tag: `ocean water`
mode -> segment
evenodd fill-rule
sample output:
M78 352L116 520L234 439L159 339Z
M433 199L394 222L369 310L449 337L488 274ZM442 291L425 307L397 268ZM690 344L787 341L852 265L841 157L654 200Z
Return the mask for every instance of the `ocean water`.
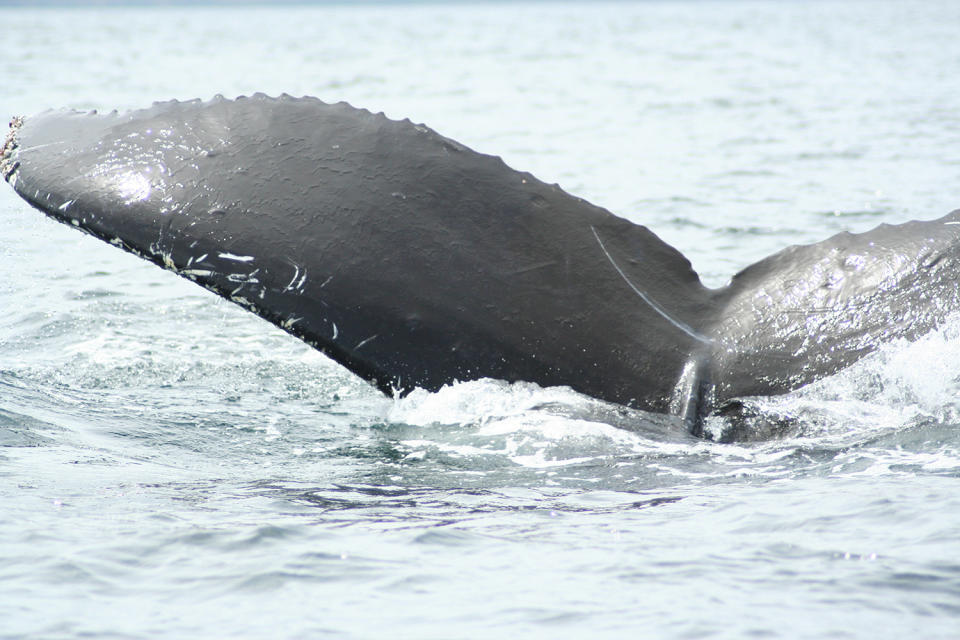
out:
M0 186L0 638L814 638L960 638L960 321L912 343L895 343L837 375L784 397L747 400L757 410L787 419L788 433L751 443L727 444L690 438L670 419L603 403L563 389L483 380L391 400L271 325L169 273L42 217ZM122 9L0 9L0 113L3 117L62 107L102 110L136 108L160 99L265 93L307 94L412 118L652 229L686 254L710 286L788 244L814 242L836 232L943 215L960 205L960 5L953 2L712 2L421 4Z

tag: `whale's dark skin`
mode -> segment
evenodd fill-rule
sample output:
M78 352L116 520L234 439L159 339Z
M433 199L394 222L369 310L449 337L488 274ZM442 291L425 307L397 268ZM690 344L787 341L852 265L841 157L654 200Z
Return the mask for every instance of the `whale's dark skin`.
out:
M101 115L59 111L15 121L4 147L0 169L22 198L47 214L197 282L297 336L388 393L437 388L454 381L487 377L567 386L591 396L645 410L680 415L695 433L704 417L738 396L781 394L842 369L891 339L923 335L960 307L960 210L934 221L880 227L860 235L841 233L817 244L790 247L739 272L725 289L704 288L688 260L650 231L440 135L424 126L310 98L257 96L244 99L157 103L145 110Z

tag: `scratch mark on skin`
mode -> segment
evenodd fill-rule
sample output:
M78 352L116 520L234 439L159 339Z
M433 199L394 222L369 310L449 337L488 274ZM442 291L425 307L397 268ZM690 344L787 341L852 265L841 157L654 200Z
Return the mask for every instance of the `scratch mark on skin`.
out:
M58 145L63 145L67 144L67 141L57 141L39 145L35 145L30 147L18 147L17 149L19 153L23 153L30 152L35 150Z
M671 316L645 293L635 286L617 264L606 248L594 226L591 224L591 229L601 249L608 260L621 277L636 294L655 311L674 326L696 340L708 344L714 341L710 338L699 334L686 324L680 321L675 319Z
M333 334L331 340L336 340L338 336L338 328L336 324L337 323L332 323L333 327Z
M219 257L223 259L228 260L240 262L250 262L256 259L252 256L242 256L229 253L218 253Z
M76 199L74 199L65 202L57 208L61 211L66 211L75 201L76 203Z
M305 269L302 274L298 265L291 263L295 270L294 274L289 282L283 290L284 292L296 290L301 291L307 276L307 272Z
M261 269L257 269L252 272L246 274L242 273L236 273L227 275L227 279L232 282L247 284L259 284L259 279L255 276Z
M355 344L354 350L358 350L365 345L378 337L379 334L375 334L361 341L356 345Z
M289 283L285 286L284 291L288 291L292 290L294 284L299 276L300 271L298 265L292 264L295 270L294 274Z
M322 288L326 286L333 278L333 275L330 275L320 286L320 288Z
M517 269L511 272L510 271L510 275L518 275L530 272L536 270L555 265L556 261L551 260L538 263Z
M303 287L307 278L307 273L305 270L304 272L300 279L295 286L295 288L302 293Z

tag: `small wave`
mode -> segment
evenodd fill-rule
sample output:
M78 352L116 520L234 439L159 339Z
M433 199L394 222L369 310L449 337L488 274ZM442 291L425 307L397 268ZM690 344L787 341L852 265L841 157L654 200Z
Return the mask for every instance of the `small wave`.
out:
M456 427L456 431L448 430L449 435L458 434L454 441L440 442L409 439L404 443L413 450L408 455L426 456L424 447L434 447L449 454L465 456L505 456L518 465L534 468L575 465L594 459L598 456L649 453L683 445L691 440L679 420L607 403L585 396L565 387L544 388L532 383L521 382L513 383L485 379L449 385L434 393L417 390L406 397L395 401L388 415L388 421L424 427L442 425Z
M783 396L745 398L741 401L752 416L779 425L784 431L780 438L761 446L761 450L770 448L801 453L822 470L846 475L905 473L956 474L960 467L960 440L957 429L960 424L960 372L955 364L960 361L960 320L953 318L939 329L913 342L901 340L886 345L873 354L835 375ZM722 438L724 429L731 426L716 418L711 425L713 438Z
M840 473L844 475L899 472L950 475L960 470L960 451L955 425L960 424L960 373L954 364L960 360L960 320L956 319L915 342L895 341L840 373L784 396L745 398L741 401L754 418L752 442L722 443L692 439L676 419L601 402L562 387L544 388L534 384L483 380L453 384L433 393L420 390L393 402L385 417L390 424L407 426L396 434L399 455L403 464L434 463L448 467L481 469L513 465L531 470L570 472L587 469L600 483L617 483L616 477L639 479L649 483L651 475L674 478L676 482L712 483L760 478L768 480L808 473ZM708 432L718 441L730 425L721 417L708 421ZM775 425L764 432L762 424Z

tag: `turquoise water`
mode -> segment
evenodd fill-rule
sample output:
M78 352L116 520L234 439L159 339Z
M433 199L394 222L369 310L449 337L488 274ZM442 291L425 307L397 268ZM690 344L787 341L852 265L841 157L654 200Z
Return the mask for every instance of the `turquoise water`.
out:
M185 281L41 216L3 187L0 201L0 638L315 638L642 637L665 638L953 638L960 633L960 322L912 344L894 344L837 376L785 397L750 401L758 410L788 416L795 428L783 439L730 446L686 437L670 420L598 402L565 390L484 380L391 400L285 334ZM785 246L915 218L934 218L960 206L960 8L954 3L717 2L678 2L226 8L1 10L0 115L28 114L52 107L131 109L161 99L265 92L315 95L411 118L649 227L686 253L707 283L719 285L738 269Z

